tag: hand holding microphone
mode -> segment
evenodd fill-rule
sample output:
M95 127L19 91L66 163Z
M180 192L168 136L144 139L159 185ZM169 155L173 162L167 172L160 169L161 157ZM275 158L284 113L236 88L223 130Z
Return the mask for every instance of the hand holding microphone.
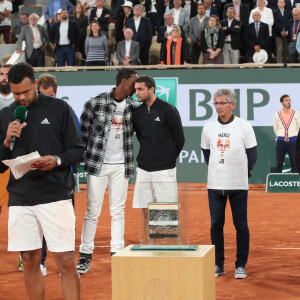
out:
M9 124L7 131L6 137L4 141L5 148L6 147L11 149L9 150L13 150L13 149L16 139L20 137L22 129L28 124L25 122L27 115L27 111L26 107L22 106L18 106L15 111L14 115L15 121Z

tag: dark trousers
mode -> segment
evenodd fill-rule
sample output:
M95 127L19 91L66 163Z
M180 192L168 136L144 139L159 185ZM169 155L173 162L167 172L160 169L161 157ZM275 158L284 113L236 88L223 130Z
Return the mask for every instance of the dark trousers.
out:
M10 42L10 34L11 26L3 25L5 26L0 26L0 34L3 34L4 38L4 40L5 44L9 44Z
M149 13L148 12L147 16L150 20L151 22L153 35L155 35L155 29L158 32L160 26L163 26L163 19L156 13L151 13L153 12Z
M45 52L40 48L38 49L33 49L32 55L27 60L28 63L33 67L45 67Z
M225 191L208 189L209 206L211 217L211 240L213 245L215 245L216 265L220 267L224 265L224 238L223 229L225 221L225 210L228 197L229 198L234 224L236 231L237 252L236 257L237 258L235 263L236 267L244 267L248 260L249 248L249 231L247 217L247 207L248 191L246 190Z
M148 47L144 48L146 47L142 47L141 43L140 46L140 60L142 65L148 65L149 63L149 49Z
M74 66L75 58L75 49L69 46L58 46L56 50L57 61L57 65L60 66L65 66L65 62L67 62L67 65L70 66Z
M197 45L199 44L195 43L192 45L191 58L191 63L194 64L198 64L199 59L201 52L201 48Z
M288 45L288 51L289 55L290 63L298 63L299 61L298 56L299 58L299 55L296 49L296 41L290 41Z
M288 153L288 154L290 161L293 174L294 173L298 173L297 170L295 163L295 155L296 141L292 141L286 142L283 140L277 140L276 145L276 173L282 173L283 166L285 154Z

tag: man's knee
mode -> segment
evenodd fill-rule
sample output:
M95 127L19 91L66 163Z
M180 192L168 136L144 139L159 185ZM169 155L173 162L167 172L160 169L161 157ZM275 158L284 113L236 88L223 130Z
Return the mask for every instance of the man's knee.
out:
M39 267L41 259L41 249L37 249L39 250L29 251L27 251L21 252L22 260L25 268L28 267L30 268L38 266Z
M75 263L74 256L74 252L65 252L61 253L55 253L54 255L57 262L59 266L61 272L66 271L72 271L74 268Z

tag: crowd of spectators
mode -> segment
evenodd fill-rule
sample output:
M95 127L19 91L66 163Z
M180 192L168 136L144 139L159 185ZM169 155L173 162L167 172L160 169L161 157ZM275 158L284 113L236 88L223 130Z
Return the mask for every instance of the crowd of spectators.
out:
M57 66L74 65L75 59L75 52L81 52L82 61L88 66L101 66L112 63L112 57L114 53L119 65L149 65L149 52L152 44L161 44L157 63L170 65L189 64L233 64L249 62L264 63L299 63L300 40L299 36L300 20L300 0L256 0L225 0L204 0L200 3L193 0L144 0L140 3L136 0L112 0L110 8L106 7L105 0L81 0L77 2L66 0L48 0L45 8L46 32L37 24L38 16L21 13L19 22L15 28L11 42L17 42L18 52L22 52L22 41L26 40L26 47L25 52L27 61L34 66L44 66L44 60L36 57L45 55L45 49L49 41L55 47ZM0 31L6 44L10 42L12 2L6 0L0 0ZM110 22L115 24L113 31L109 30ZM112 37L115 43L109 48L109 41Z

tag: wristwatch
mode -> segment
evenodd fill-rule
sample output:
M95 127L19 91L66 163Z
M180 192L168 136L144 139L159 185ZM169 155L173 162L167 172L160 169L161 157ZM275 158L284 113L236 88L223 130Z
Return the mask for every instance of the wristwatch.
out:
M61 161L60 157L59 157L55 155L52 156L56 159L56 166L60 166L61 165Z

